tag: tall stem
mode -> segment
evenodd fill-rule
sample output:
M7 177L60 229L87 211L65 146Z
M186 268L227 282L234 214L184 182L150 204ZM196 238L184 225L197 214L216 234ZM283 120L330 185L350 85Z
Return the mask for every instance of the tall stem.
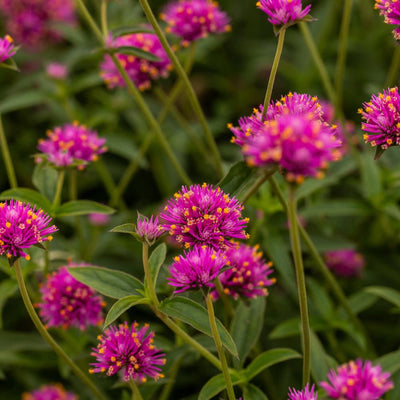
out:
M74 373L92 392L99 400L107 400L104 396L94 384L74 362L55 341L45 328L37 314L32 304L27 291L19 261L18 259L14 265L15 270L20 292L25 306L29 315L38 331L43 338L53 349L58 356L65 361Z
M385 88L391 87L395 85L396 79L397 78L400 67L400 47L399 45L395 48L391 63L385 83Z
M8 145L3 126L1 115L0 116L0 143L2 154L4 161L9 182L11 188L17 188L17 181L16 177L15 172L10 154Z
M157 308L159 306L159 302L155 291L150 269L149 265L149 261L148 252L149 248L148 244L143 242L142 247L142 259L144 270L145 276L145 280L148 292L153 305Z
M104 40L106 40L108 35L107 13L107 1L109 0L102 0L101 7L101 24L102 32Z
M276 172L277 168L275 167L272 169L263 169L262 174L254 183L245 193L243 197L241 197L241 202L245 203L254 195L263 184L266 180L267 180Z
M208 125L203 111L201 107L198 99L187 75L179 60L169 44L147 0L139 0L148 20L152 26L162 45L173 65L186 90L189 100L202 126L207 141L211 149L218 172L221 177L223 175L222 162L218 148Z
M296 273L300 311L302 330L303 363L303 377L302 382L304 387L308 381L309 383L310 373L310 332L308 312L307 299L304 270L299 237L297 215L297 211L296 190L294 186L290 186L289 191L288 212L290 237Z
M87 22L91 29L94 33L100 42L104 47L105 43L105 40L102 32L99 28L89 12L82 0L75 0L78 9L82 16Z
M267 112L268 106L270 102L274 85L276 75L279 64L280 58L282 53L284 41L286 30L286 28L281 28L279 33L278 42L275 55L270 74L266 91L265 96L263 107L262 118L264 118Z
M62 191L64 182L65 174L65 169L63 168L64 169L60 169L58 173L58 177L56 189L55 194L53 200L53 204L52 204L54 209L60 204Z
M222 367L222 372L224 376L227 391L229 400L236 400L236 399L228 367L223 347L221 339L218 330L216 322L213 304L212 298L209 293L206 297L206 301L209 318L212 333Z
M132 395L132 400L143 400L143 398L139 390L139 389L136 384L133 380L129 380L129 385L131 389Z

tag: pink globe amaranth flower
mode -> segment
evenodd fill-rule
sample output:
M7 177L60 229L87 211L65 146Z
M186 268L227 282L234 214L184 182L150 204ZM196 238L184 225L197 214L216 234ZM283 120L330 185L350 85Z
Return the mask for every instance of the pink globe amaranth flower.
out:
M40 244L45 241L50 241L54 238L50 235L58 230L55 225L49 226L51 219L43 210L32 207L27 203L23 203L16 200L10 200L10 203L4 202L0 203L0 255L6 255L12 264L18 257L23 257L29 260L30 256L23 250L32 246Z
M104 226L108 224L110 220L110 215L106 214L98 213L90 213L92 214L88 214L88 219L91 224L95 226Z
M339 249L341 250L328 251L323 254L327 267L333 271L337 276L347 277L360 276L362 271L365 266L365 260L361 254L352 249Z
M185 254L174 258L174 262L171 266L170 271L171 277L167 278L170 285L179 288L173 292L178 293L191 290L209 287L213 287L213 280L220 274L221 270L227 263L227 259L223 252L219 250L215 250L206 246L197 246L183 253Z
M72 124L66 124L60 127L56 127L52 130L47 131L48 139L39 139L38 149L44 154L38 154L37 157L40 160L45 159L50 163L57 167L68 167L73 165L77 165L78 169L84 169L88 162L97 161L99 155L107 151L107 147L103 144L107 141L103 138L99 138L97 132L88 129L85 125L79 125L77 121Z
M151 87L151 82L160 78L167 78L172 68L172 65L157 36L152 33L136 33L115 38L109 40L108 47L115 49L125 46L133 47L137 47L150 53L159 58L159 61L152 61L132 55L116 53L116 56L127 73L140 90L144 90ZM126 87L125 82L116 67L110 56L106 55L100 67L101 70L100 75L110 89L117 87Z
M158 216L155 217L151 216L150 219L146 217L142 216L138 212L138 216L135 228L135 232L140 236L140 238L150 246L156 241L163 232L161 226L158 221Z
M261 9L265 13L269 16L268 20L271 24L276 25L291 25L299 21L303 20L310 11L312 5L309 5L302 9L302 4L301 0L261 0L257 2L257 7Z
M105 373L110 376L120 372L124 381L147 382L147 376L156 380L164 377L159 366L164 365L166 360L163 353L153 345L154 332L147 333L149 325L145 324L142 328L138 329L139 325L135 322L129 327L126 322L117 326L113 325L106 329L104 333L98 337L99 341L97 348L93 348L92 355L96 357L97 362L90 364L94 367L88 371L91 373Z
M168 3L159 17L168 24L166 31L174 34L182 39L182 45L186 46L197 39L206 37L210 34L227 32L231 30L229 23L229 19L226 13L221 11L217 2L209 0L181 0Z
M238 244L238 246L228 249L225 253L227 259L229 263L230 268L222 272L219 276L223 291L226 295L231 296L236 299L240 296L251 298L255 298L259 296L267 296L268 292L267 287L275 283L277 279L268 277L273 271L272 266L272 262L266 263L262 256L258 245L253 247L243 244ZM218 293L216 290L211 293L214 299L218 299Z
M96 293L93 289L78 281L69 273L68 268L87 266L88 264L70 264L67 266L62 266L58 270L47 276L46 280L40 286L41 300L37 305L41 317L47 327L60 327L64 329L75 327L85 331L86 327L99 325L103 323L103 310L105 303L102 297Z
M51 78L58 80L64 80L67 78L68 74L68 69L66 65L61 63L53 62L49 64L48 64L46 68L46 74Z
M371 146L376 147L381 150L385 150L392 146L400 145L400 97L397 86L383 91L384 92L377 95L372 95L371 100L367 103L363 104L363 109L360 108L358 111L361 115L364 122L362 122L362 130L368 133L363 135L365 142L371 143Z
M61 37L60 33L54 28L58 24L66 24L72 26L76 25L76 17L74 7L74 2L71 0L0 0L0 9L5 21L7 29L16 40L31 50L43 48L49 44L60 41Z
M13 43L13 39L8 35L7 34L4 38L0 38L0 61L1 63L10 58L17 52Z
M249 237L244 230L248 222L248 218L242 218L243 205L234 197L230 198L229 195L224 193L219 187L215 188L205 183L202 185L193 185L188 188L183 186L181 191L175 194L173 199L169 200L160 216L166 223L162 225L163 231L168 231L170 235L174 236L178 243L187 248L197 245L204 245L212 247L216 249L225 249L232 246L231 239L245 239Z
M36 390L32 391L28 393L23 393L22 400L78 400L78 396L71 392L67 392L64 387L60 384L52 384L50 385L45 385Z
M386 24L395 25L400 25L400 5L397 0L375 0L375 9L380 9L380 15L384 15L384 20ZM393 30L393 34L396 40L400 40L400 27L398 27Z
M317 392L314 393L314 384L310 389L308 382L307 384L304 389L304 390L299 391L293 388L289 388L288 400L317 400L318 396Z
M393 383L390 379L390 373L383 372L380 365L373 366L371 361L365 361L365 364L360 358L355 361L351 361L338 367L337 371L331 370L327 376L330 382L319 382L320 386L324 388L327 394L331 399L350 400L378 400L388 391L393 388Z

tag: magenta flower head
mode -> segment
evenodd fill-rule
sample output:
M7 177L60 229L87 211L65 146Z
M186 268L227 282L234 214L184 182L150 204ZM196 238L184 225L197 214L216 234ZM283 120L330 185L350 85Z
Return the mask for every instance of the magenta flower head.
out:
M217 249L225 249L232 246L231 239L245 239L249 237L244 230L249 218L242 218L243 205L234 197L230 198L229 195L224 193L219 187L215 188L205 183L202 185L193 185L188 188L183 186L181 192L175 193L174 198L169 200L160 216L166 222L162 226L164 230L169 232L169 234L175 237L176 241L186 248L197 245L205 245Z
M318 396L317 392L314 393L314 384L310 389L308 382L306 386L305 386L304 390L299 391L293 388L289 388L289 392L288 396L289 396L288 400L317 400Z
M67 78L68 74L68 69L66 65L61 63L53 62L49 64L48 64L46 68L46 73L48 77L58 80L64 80Z
M91 224L95 226L104 226L108 224L110 220L110 215L106 214L98 213L91 213L89 214L88 215L88 219Z
M370 143L372 147L377 147L377 157L385 150L392 146L400 145L400 97L397 86L389 89L385 90L377 95L373 95L368 103L363 104L363 109L360 108L358 111L361 115L364 122L362 122L362 130L368 133L363 136L366 143Z
M140 90L145 90L151 87L151 82L161 78L167 78L172 68L172 65L157 36L152 33L136 33L115 38L109 40L108 47L115 49L126 46L139 48L152 54L158 58L157 62L127 54L116 53L116 56L129 76ZM125 87L125 83L117 68L109 55L106 55L100 67L101 71L100 74L110 90L116 87Z
M151 216L149 220L149 218L145 217L138 213L138 216L135 229L136 234L140 236L141 241L145 242L151 247L163 232L162 228L158 221L158 216L155 217Z
M23 393L22 400L78 400L78 396L71 392L67 392L64 387L60 384L53 384L49 385L45 385L34 391L27 393Z
M43 48L50 43L58 42L61 38L60 34L54 27L58 24L66 24L72 26L76 25L76 18L73 0L0 0L0 9L2 14L5 19L7 29L16 40L31 50Z
M206 37L210 34L221 33L232 30L229 24L229 19L226 13L222 11L216 1L208 0L180 0L168 3L159 17L168 24L166 31L174 34L182 39L182 45L186 46L197 39Z
M400 5L397 0L375 0L375 9L380 9L380 15L384 15L384 22L391 25L400 25ZM396 27L393 31L394 38L397 40L400 40L400 27Z
M213 287L213 280L220 274L221 270L227 263L227 259L223 252L219 250L215 250L206 246L197 246L183 253L185 254L183 255L175 257L174 262L170 269L171 278L167 278L170 285L179 288L173 292L178 293L191 290L209 287Z
M378 400L388 391L393 388L393 383L390 379L390 373L383 372L380 365L373 366L370 360L364 363L360 358L355 361L351 361L338 367L337 371L331 370L328 375L329 382L320 382L320 386L324 388L328 396L333 399L348 400Z
M267 296L268 292L267 287L275 283L276 279L268 277L273 271L272 266L272 262L266 263L262 256L258 245L253 247L243 244L238 244L238 246L228 249L225 254L229 264L230 268L224 271L218 276L223 288L223 293L236 299L240 296L251 298L255 298L259 296ZM211 293L214 299L218 298L218 293L216 290Z
M8 35L7 34L4 38L0 38L0 63L1 63L10 58L15 54L17 50L16 49L13 43L13 39Z
M51 220L49 216L40 209L32 208L29 204L11 199L9 203L5 202L0 203L0 255L6 255L11 265L20 257L30 260L30 256L23 250L35 245L39 245L45 241L50 241L54 238L50 235L57 231L56 225L48 226Z
M351 277L356 277L360 275L365 266L365 261L363 256L359 253L352 249L341 249L339 250L329 251L325 252L323 256L325 260L327 267L333 271L336 275L348 278Z
M154 332L146 333L150 325L146 324L138 330L139 325L135 322L130 327L126 322L117 326L113 325L106 329L104 333L98 337L99 341L97 348L93 348L92 355L96 357L97 362L90 364L94 367L88 371L91 373L106 373L109 377L119 372L124 381L132 380L138 383L143 383L147 381L147 376L156 380L164 377L159 366L164 365L166 361L163 353L153 345L154 337Z
M88 326L96 326L103 323L103 310L105 303L102 297L96 293L93 289L78 281L69 273L68 269L77 266L81 267L89 264L72 264L60 267L58 270L47 276L46 280L40 286L41 302L37 304L41 318L45 323L47 327L60 327L64 329L75 327L81 330L85 330Z
M257 2L257 7L261 9L265 13L268 15L268 20L271 24L280 26L285 25L289 26L303 20L310 11L311 5L306 6L303 10L301 0L261 0Z
M60 127L56 127L52 130L47 131L48 139L39 139L38 149L43 153L35 155L40 162L43 158L55 166L64 168L76 165L78 169L84 169L87 164L93 161L97 161L100 154L104 153L108 149L105 145L106 139L98 137L97 132L90 130L84 125L79 125L76 121L72 124L66 124Z

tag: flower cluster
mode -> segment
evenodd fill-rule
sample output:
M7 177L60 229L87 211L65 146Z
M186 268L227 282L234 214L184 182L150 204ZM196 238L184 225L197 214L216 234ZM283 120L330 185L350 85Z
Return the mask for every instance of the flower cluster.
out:
M164 365L166 361L162 352L153 345L154 331L147 334L148 326L146 323L142 328L138 329L138 325L135 321L130 327L126 322L117 326L111 326L105 330L104 334L98 337L99 341L97 348L94 348L92 355L96 357L97 362L91 364L94 368L90 369L89 373L105 373L110 376L120 372L124 381L146 382L148 376L156 380L165 377L160 372L159 366Z
M262 11L268 15L268 20L271 24L280 26L281 25L291 25L295 23L304 19L306 15L310 12L311 4L302 9L302 4L301 0L261 0L257 2L257 7L259 7Z
M397 86L383 91L384 92L377 95L373 95L368 103L363 104L363 109L360 108L358 111L361 115L364 121L362 124L362 130L368 133L363 136L366 143L370 143L373 147L377 146L380 150L385 150L391 146L395 146L400 144L400 97Z
M45 241L50 241L54 238L50 235L58 230L55 225L47 226L52 219L40 209L32 208L29 204L14 200L11 200L9 203L5 202L0 203L0 255L6 255L11 262L20 257L23 257L29 260L30 256L23 250L35 245L39 244Z
M137 33L135 34L126 35L108 40L108 47L115 49L126 46L139 48L156 56L160 60L154 61L128 54L116 53L116 56L128 75L141 91L151 87L151 82L162 77L166 78L173 67L157 36L151 33ZM110 89L117 87L124 87L126 84L110 56L106 55L100 67L101 70L100 75Z
M71 25L75 25L76 19L74 8L74 2L71 0L43 0L39 1L25 0L0 0L0 9L2 14L5 19L7 29L16 40L29 48L34 49L40 48L45 46L49 43L59 41L61 37L54 27L58 23Z
M289 399L287 400L317 400L318 396L317 392L314 393L314 384L310 389L308 382L307 384L304 389L305 390L298 391L293 388L289 388Z
M45 385L38 389L28 393L24 393L22 396L22 400L78 400L78 396L71 392L67 392L64 387L60 384L53 384L51 385Z
M359 276L365 265L365 261L362 255L352 249L339 249L341 250L328 251L324 253L324 258L328 268L335 272L337 276L348 277Z
M47 131L48 139L39 139L38 149L44 154L38 154L37 157L39 161L43 159L58 167L67 167L76 164L79 169L83 169L88 162L97 161L99 155L103 153L107 150L104 138L100 138L96 132L89 129L85 126L75 122L72 124L65 124L64 126L56 127L52 130Z
M138 212L138 216L136 224L135 231L140 237L144 241L150 246L155 242L162 233L162 228L158 221L158 216L155 217L151 216L150 219L146 217L142 217Z
M393 388L393 383L390 379L390 373L386 372L382 372L380 365L373 366L370 361L363 362L360 358L355 361L351 361L338 367L336 372L332 369L328 375L329 382L320 382L320 385L325 389L328 396L333 399L348 400L378 400L388 391Z
M178 242L186 248L197 245L204 245L209 246L215 249L225 249L232 246L230 239L245 239L249 237L244 230L249 218L242 218L243 205L235 198L231 198L218 187L214 188L210 185L204 184L202 185L193 185L188 188L183 186L181 192L175 193L174 198L169 200L160 216L166 223L162 225L162 228L175 238Z
M186 46L197 39L206 37L210 34L219 33L230 31L229 19L225 12L221 11L217 2L210 0L180 0L167 4L160 16L168 25L166 31L174 34L182 39L182 45Z
M400 3L396 0L375 0L375 9L380 9L380 15L384 16L385 23L392 25L400 25ZM393 34L396 40L400 40L400 27L396 27L393 31Z
M10 58L17 52L13 43L13 39L8 35L7 34L4 38L0 38L0 63L1 63Z
M101 296L96 294L94 290L86 285L78 281L68 272L68 268L72 268L75 266L84 266L87 264L69 264L71 265L61 267L56 271L49 275L44 283L40 286L41 297L41 301L38 305L40 315L47 327L60 327L64 329L75 327L84 330L90 326L100 325L103 321L102 309L106 305Z
M224 271L218 276L223 288L223 293L236 299L240 296L251 298L268 295L267 287L275 283L276 279L267 277L273 272L272 266L272 262L266 263L262 256L258 245L253 247L243 244L237 245L239 246L228 249L225 254L230 268ZM218 292L213 290L212 294L213 298L218 298Z
M220 274L221 270L226 264L227 260L223 252L211 248L206 246L198 246L189 250L182 255L175 257L174 262L169 270L171 275L168 279L170 285L179 288L173 293L177 293L189 290L208 287L212 287L213 285L212 281Z

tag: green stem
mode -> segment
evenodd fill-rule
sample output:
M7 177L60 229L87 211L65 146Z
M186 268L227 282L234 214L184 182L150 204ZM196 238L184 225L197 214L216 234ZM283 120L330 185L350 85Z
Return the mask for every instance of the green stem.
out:
M222 367L222 372L224 376L227 391L229 400L236 400L236 399L228 367L223 347L221 339L218 330L214 310L212 298L209 293L206 297L206 301L210 324L212 333Z
M263 107L262 118L264 118L267 112L268 108L271 98L275 80L276 75L279 64L280 59L282 52L286 30L285 26L280 30L278 38L278 42L275 55L270 74L266 91L265 96Z
M108 35L107 13L107 4L108 0L102 0L101 7L101 23L102 33L104 40L106 40Z
M10 186L13 189L18 187L15 172L10 154L8 145L3 126L1 115L0 116L0 144L3 157Z
M398 72L400 68L400 46L397 46L394 51L394 52L391 63L385 83L385 88L388 88L394 86L396 81L396 77L398 76Z
M336 66L335 86L336 90L336 109L341 111L342 107L343 85L345 67L346 65L347 47L352 5L353 0L345 0L344 10L343 11L342 22L340 32L340 36L339 49Z
M234 316L235 311L230 300L226 294L225 295L224 290L221 282L219 278L217 277L214 281L215 286L217 290L220 299L221 299L224 306L225 312L227 316L228 321L230 321Z
M20 292L25 306L29 315L38 331L43 338L53 349L58 356L65 361L74 373L92 392L98 399L103 400L107 399L104 396L94 384L64 351L55 341L45 328L33 307L27 291L22 272L19 261L18 259L14 265L15 270Z
M142 259L144 270L145 276L145 280L148 292L153 305L158 308L159 304L159 303L155 290L153 280L151 274L149 263L149 257L148 252L149 248L148 244L143 242L142 245Z
M330 101L333 105L337 105L335 91L332 84L327 71L317 47L306 22L301 22L297 25L299 25L301 32L312 57L319 74L327 95Z
M74 217L78 240L79 254L81 258L85 259L84 255L86 251L87 247L87 242L84 238L84 236L81 218L79 215ZM77 169L71 169L69 177L69 195L71 201L76 201L78 198Z
M62 191L64 182L65 174L65 169L63 168L64 169L60 169L58 173L58 177L55 195L54 196L52 206L53 204L53 209L54 209L60 204Z
M173 65L180 79L183 83L192 106L201 124L207 141L213 154L217 170L220 176L223 176L222 161L218 148L208 125L203 111L201 107L198 99L187 75L179 60L169 44L147 0L139 0L145 14L147 18L152 26L162 45Z
M241 199L242 203L246 203L258 190L263 184L266 180L267 180L276 172L277 168L273 167L272 169L266 169L262 170L262 174L246 192L242 198L241 196Z
M82 0L76 0L76 4L78 9L82 16L87 22L90 27L100 42L102 46L105 46L105 42L102 31L99 29L96 23L87 9Z
M168 400L173 387L176 381L177 376L181 365L183 361L183 355L177 359L172 366L168 371L168 382L164 387L158 400Z
M310 358L311 354L310 350L310 332L308 312L307 299L304 270L300 242L298 227L297 212L296 188L291 185L289 189L288 214L289 222L289 227L291 244L295 267L299 301L302 330L303 365L303 377L302 381L303 387L309 382L310 376Z
M139 390L139 389L136 384L133 380L129 380L129 385L131 389L132 393L132 400L143 400L143 398Z

